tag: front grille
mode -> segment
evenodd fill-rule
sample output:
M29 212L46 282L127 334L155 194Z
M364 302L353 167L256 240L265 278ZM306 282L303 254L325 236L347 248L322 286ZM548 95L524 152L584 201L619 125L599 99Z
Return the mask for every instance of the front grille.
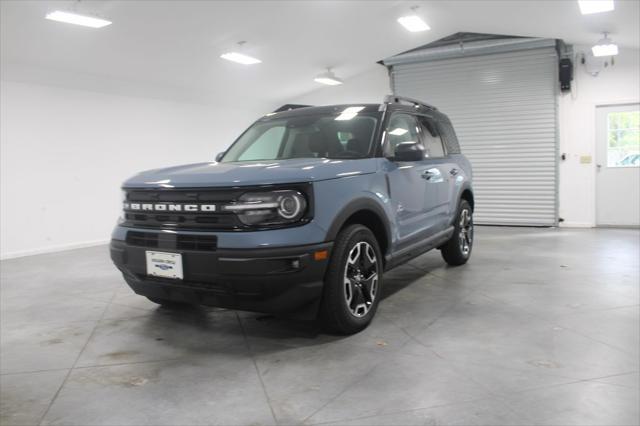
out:
M312 186L306 182L297 184L277 185L264 185L260 186L207 189L126 189L126 203L133 204L169 204L213 205L217 207L215 211L176 211L166 208L161 211L137 210L125 210L123 217L125 221L122 225L130 227L158 229L179 229L199 231L228 231L252 229L258 229L243 224L235 213L222 210L221 206L235 202L246 192L253 191L266 191L283 188L297 190L308 195L309 211L306 221L312 216L313 202Z
M185 213L168 215L164 214L150 213L138 213L126 212L124 215L125 223L133 226L159 228L181 228L198 230L203 229L230 230L242 227L242 223L238 219L236 215L232 213L208 213L205 215L201 213Z
M217 248L217 237L212 235L167 234L151 232L127 231L126 242L130 245L149 248L182 250L195 251L215 251Z
M140 232L132 231L128 231L126 239L127 244L137 246L152 248L158 248L160 239L159 234L155 233Z
M139 211L126 211L124 214L125 226L129 226L153 228L176 228L198 230L227 230L242 229L243 225L234 213L219 211L213 212ZM222 205L236 200L246 189L231 188L231 189L222 188L214 190L174 190L170 189L156 190L127 190L127 203L174 203L213 204Z
M176 248L180 250L213 251L217 249L217 236L195 235L178 235L177 241Z

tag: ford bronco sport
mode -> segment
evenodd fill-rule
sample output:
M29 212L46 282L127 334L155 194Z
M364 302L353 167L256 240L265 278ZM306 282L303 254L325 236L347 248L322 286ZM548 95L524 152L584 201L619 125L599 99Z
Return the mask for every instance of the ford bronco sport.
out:
M296 108L266 115L249 127L216 161L145 171L123 183L123 213L112 235L110 256L134 291L161 305L198 304L250 311L285 314L300 318L320 318L325 325L339 333L352 334L368 326L381 299L384 272L433 248L439 248L445 261L452 266L467 263L473 246L473 201L471 165L462 154L449 118L434 107L408 98L387 96L383 103Z

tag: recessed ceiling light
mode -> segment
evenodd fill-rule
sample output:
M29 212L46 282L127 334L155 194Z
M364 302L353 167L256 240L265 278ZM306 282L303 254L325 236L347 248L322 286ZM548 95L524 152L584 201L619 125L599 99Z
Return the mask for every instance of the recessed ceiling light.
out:
M411 7L413 14L406 16L401 17L396 20L406 29L411 32L419 32L423 31L430 30L429 25L419 16L416 13L418 6Z
M614 10L614 0L578 0L580 10L583 15L590 14L605 12Z
M328 68L327 72L321 74L317 76L314 80L316 82L327 85L338 85L343 84L343 81L339 78L329 69Z
M45 17L46 19L61 22L84 26L94 28L99 28L107 26L112 24L112 22L107 20L91 16L83 15L71 12L59 11L53 11L55 12L48 13Z
M261 63L262 61L256 58L243 54L235 52L229 52L221 55L220 57L227 60L245 65L249 65Z
M592 48L592 52L594 56L598 57L605 56L614 56L618 54L618 46L608 37L608 33L604 32L604 37L597 42Z

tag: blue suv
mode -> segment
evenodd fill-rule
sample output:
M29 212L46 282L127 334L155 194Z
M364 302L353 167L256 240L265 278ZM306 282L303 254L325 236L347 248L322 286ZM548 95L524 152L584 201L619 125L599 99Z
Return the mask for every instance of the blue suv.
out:
M282 314L307 319L319 317L327 327L338 333L352 334L366 327L372 319L382 295L383 272L436 247L440 250L445 261L452 266L466 263L472 251L474 202L471 165L462 154L449 118L432 106L409 98L387 96L383 103L289 108L261 117L214 161L145 171L123 183L123 213L112 235L110 256L134 291L162 305L198 304L243 310Z

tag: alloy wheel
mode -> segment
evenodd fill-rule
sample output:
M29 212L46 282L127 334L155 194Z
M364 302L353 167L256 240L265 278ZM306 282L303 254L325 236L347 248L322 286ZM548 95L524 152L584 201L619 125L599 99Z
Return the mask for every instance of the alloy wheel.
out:
M465 208L461 212L460 216L459 229L459 239L460 247L461 251L464 256L468 256L471 250L472 245L473 241L473 222L471 214L469 210Z
M377 295L378 285L378 268L379 266L375 250L368 242L360 241L351 249L348 255L344 273L344 279L343 283L345 300L351 314L356 317L363 317L368 313L372 306Z

